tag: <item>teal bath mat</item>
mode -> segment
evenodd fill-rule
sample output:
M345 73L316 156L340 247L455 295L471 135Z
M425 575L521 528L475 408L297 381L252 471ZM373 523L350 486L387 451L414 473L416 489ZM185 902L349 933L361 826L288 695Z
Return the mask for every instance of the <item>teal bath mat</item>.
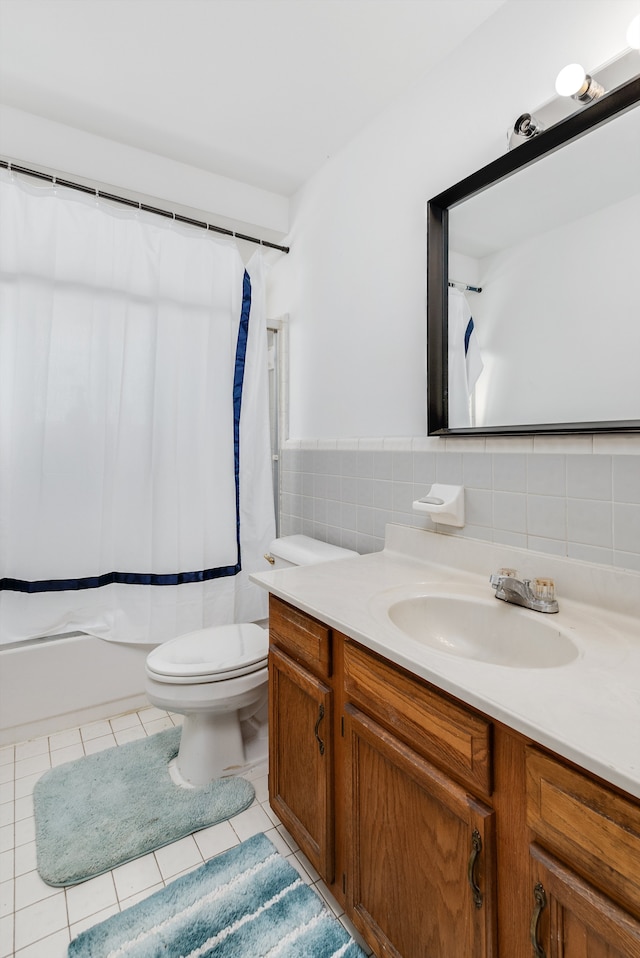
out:
M52 769L39 779L34 790L37 868L44 882L56 886L72 885L96 876L194 832L233 816L247 808L255 797L253 786L242 778L219 779L206 786L190 789L176 786L170 778L168 763L177 755L181 729L174 728L149 737L91 755Z
M68 958L181 958L333 958L364 958L364 953L330 912L317 894L303 882L296 870L282 858L264 834L258 834L210 861L193 872L176 880L150 897L84 932L69 945Z

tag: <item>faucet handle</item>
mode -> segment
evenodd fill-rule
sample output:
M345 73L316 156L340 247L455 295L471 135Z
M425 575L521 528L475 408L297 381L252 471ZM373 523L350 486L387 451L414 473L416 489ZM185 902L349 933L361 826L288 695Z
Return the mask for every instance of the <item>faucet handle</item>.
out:
M536 597L543 600L550 601L555 599L555 584L553 579L545 577L533 579L533 591Z
M491 586L495 589L501 588L505 578L517 578L517 570L510 568L501 568L490 575L489 579Z
M495 573L491 574L489 580L492 586L496 588L501 585L503 578L517 578L517 570L510 568L500 568Z

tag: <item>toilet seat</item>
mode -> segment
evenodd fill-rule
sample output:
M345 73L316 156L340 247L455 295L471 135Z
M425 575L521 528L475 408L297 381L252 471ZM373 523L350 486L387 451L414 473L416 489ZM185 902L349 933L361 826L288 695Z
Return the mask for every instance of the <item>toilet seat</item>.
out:
M172 684L188 684L208 682L219 682L259 671L267 667L268 643L268 631L255 624L242 623L224 626L209 627L179 636L160 645L149 654L146 661L146 673L157 681Z

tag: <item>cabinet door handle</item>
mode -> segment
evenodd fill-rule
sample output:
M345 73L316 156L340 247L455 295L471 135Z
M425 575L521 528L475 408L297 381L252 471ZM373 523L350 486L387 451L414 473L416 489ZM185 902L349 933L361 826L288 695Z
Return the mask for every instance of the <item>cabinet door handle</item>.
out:
M318 743L319 749L320 754L323 755L325 750L325 746L323 741L320 737L318 733L319 728L320 724L324 717L325 712L324 705L321 704L319 707L318 717L315 725L314 732L315 738Z
M475 879L475 867L477 859L482 849L482 841L478 829L474 829L472 836L472 848L468 865L468 882L471 889L475 906L478 909L482 907L483 901L483 895Z
M531 919L530 934L531 942L535 958L546 958L545 950L540 944L538 938L538 927L541 914L546 906L547 902L545 890L541 883L538 881L534 888L534 894L535 904Z

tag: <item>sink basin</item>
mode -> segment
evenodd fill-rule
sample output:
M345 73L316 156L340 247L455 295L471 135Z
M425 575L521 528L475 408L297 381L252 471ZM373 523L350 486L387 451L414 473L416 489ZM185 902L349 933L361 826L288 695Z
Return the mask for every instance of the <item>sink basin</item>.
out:
M447 594L429 594L404 598L389 605L387 613L392 623L409 637L436 652L495 665L517 668L552 668L566 665L578 657L578 649L569 635L554 622L556 615L535 612L492 598L481 598Z

